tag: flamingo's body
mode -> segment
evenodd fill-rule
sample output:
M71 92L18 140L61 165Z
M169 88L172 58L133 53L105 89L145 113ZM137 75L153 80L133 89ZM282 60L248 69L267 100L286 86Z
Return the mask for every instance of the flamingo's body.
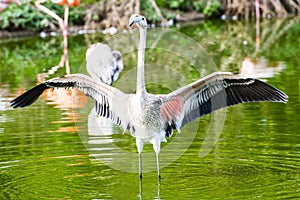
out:
M245 102L271 101L272 102L287 102L287 95L281 91L259 80L238 75L226 72L218 72L210 75L170 93L165 95L156 95L147 93L144 80L144 54L145 48L147 23L145 17L138 15L132 15L130 19L129 25L137 24L140 31L140 41L138 55L137 86L135 94L126 94L119 90L102 82L97 82L88 76L80 74L67 75L63 77L49 80L35 87L13 100L11 104L13 108L29 106L34 102L45 89L50 88L62 87L69 88L76 88L82 91L88 96L95 100L96 104L96 113L101 116L108 118L125 130L129 130L132 135L136 138L136 143L139 154L140 177L142 177L142 162L141 157L144 144L148 142L152 144L157 157L158 176L160 177L159 156L161 142L166 141L166 137L170 137L174 129L178 130L186 124L202 116L210 113L218 109Z

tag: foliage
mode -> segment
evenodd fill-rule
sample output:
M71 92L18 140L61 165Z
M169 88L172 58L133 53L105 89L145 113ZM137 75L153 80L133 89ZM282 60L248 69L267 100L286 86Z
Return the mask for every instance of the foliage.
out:
M156 0L157 5L160 7L161 11L165 17L165 18L170 19L175 19L176 15L174 11L174 10L179 11L186 12L195 11L201 13L202 13L207 16L210 17L214 15L220 14L221 9L221 5L219 1L217 0L184 0L170 0L166 1L160 0ZM155 23L160 21L160 19L149 1L141 1L141 9L143 14L146 15L149 20L150 21Z
M62 45L63 41L63 37L48 37L44 38L34 37L27 37L25 38L11 39L7 40L7 39L0 40L0 82L16 86L23 81L28 79L35 80L38 73L45 73L58 63L63 52ZM85 37L75 36L69 35L69 59L71 68L71 72L76 73L84 60L87 46ZM54 76L60 76L64 74L66 69L60 68L58 72ZM90 42L93 43L100 40L98 36Z
M152 6L151 5L150 1L141 1L141 9L144 15L147 16L147 20L155 23L158 22L159 22L160 18L159 17Z
M8 29L6 28L13 29L22 29L26 27L32 27L32 29L38 29L44 26L45 26L46 21L42 19L42 18L32 5L29 4L31 3L27 1L21 3L23 4L19 6L15 4L11 4L0 16L0 20L1 28L4 29Z
M219 1L217 0L211 0L207 1L207 2L203 10L203 12L206 16L211 17L212 15L219 14L219 13L221 9L221 5Z
M182 0L171 0L169 1L168 2L168 6L173 9L179 9L180 7L184 7L185 6L184 2L186 1Z
M203 13L207 16L209 16L209 17L215 14L219 14L220 8L221 10L221 5L219 1L217 0L196 0L198 1L190 0L168 0L167 2L166 0L166 5L168 8L183 11L193 11L193 10L198 12Z
M147 15L147 20L151 21L152 23L156 23L160 22L160 18L159 17L152 6L150 2L151 1L141 1L141 8L142 12L146 17ZM175 19L176 15L176 14L166 9L159 4L157 3L161 10L161 13L162 11L164 17L168 19Z
M39 11L34 5L34 0L24 0L20 6L16 5L17 4L12 4L0 14L0 25L1 29L18 30L27 29L36 30L40 30L47 27L51 24L58 24L55 20L46 14ZM79 6L75 8L70 7L69 20L70 24L83 24L84 12L82 6ZM63 16L64 8L51 2L46 2L42 5L44 5L48 8L53 11L60 16Z
M205 3L202 1L194 1L193 4L194 7L197 12L199 12L203 11L205 7Z

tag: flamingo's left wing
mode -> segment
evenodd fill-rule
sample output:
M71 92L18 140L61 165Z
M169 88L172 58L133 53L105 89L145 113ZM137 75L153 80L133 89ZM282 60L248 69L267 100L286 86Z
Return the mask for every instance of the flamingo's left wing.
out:
M244 76L227 72L217 72L203 78L164 96L161 108L161 114L163 119L177 129L194 120L202 116L210 113L221 108L246 102L258 102L262 101L279 102L287 102L288 96L278 89L264 82L257 79L245 77Z

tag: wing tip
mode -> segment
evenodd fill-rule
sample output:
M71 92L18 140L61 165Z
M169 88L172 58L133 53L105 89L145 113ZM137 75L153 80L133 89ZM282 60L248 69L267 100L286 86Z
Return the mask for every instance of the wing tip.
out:
M48 89L48 86L44 83L42 83L32 88L26 92L17 97L11 101L10 102L10 106L15 109L16 108L21 108L29 106L34 103L43 92L44 90Z

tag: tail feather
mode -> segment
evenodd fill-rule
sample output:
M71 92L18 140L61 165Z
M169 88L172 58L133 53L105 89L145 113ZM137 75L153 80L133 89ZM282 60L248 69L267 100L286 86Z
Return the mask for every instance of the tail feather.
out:
M42 83L29 90L16 98L10 102L11 106L14 108L20 108L28 106L35 102L38 98L43 92L45 90L49 88L45 83Z

